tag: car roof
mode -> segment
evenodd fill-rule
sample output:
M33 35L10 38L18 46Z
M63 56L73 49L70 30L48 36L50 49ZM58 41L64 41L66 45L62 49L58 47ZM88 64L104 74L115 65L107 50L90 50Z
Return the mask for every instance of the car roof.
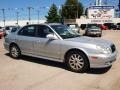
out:
M7 27L17 27L15 26L4 26Z
M48 25L63 25L60 23L48 23Z
M54 25L63 25L60 23L43 23L39 24L29 24L25 26L37 25L51 25L49 26Z

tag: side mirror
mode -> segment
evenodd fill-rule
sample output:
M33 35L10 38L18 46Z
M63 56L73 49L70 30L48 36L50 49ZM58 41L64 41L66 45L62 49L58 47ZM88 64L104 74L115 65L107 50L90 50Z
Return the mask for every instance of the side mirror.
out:
M53 34L48 34L46 37L51 40L55 40L59 38L55 37L57 36Z

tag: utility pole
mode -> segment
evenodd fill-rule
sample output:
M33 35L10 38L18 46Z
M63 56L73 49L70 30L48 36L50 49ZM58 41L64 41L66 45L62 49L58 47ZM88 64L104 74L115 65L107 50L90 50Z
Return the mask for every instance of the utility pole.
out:
M30 24L31 21L31 9L34 9L32 7L28 7L29 15L28 19Z
M120 17L120 0L119 0L118 7L119 15L119 19Z
M78 15L79 17L78 13L79 15L78 10L78 3L77 6L77 18L79 18Z
M5 9L3 8L2 10L3 14L3 18L4 28L5 26Z
M39 10L37 11L38 17L38 23L39 25L39 20L40 12Z
M16 15L17 23L15 24L19 25L18 24L19 12L17 10Z

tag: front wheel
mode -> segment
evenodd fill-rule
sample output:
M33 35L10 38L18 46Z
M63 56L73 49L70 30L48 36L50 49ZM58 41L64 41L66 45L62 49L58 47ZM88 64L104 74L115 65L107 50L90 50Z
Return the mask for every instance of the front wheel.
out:
M21 54L20 49L17 47L19 46L13 45L11 46L10 47L10 56L15 59L19 58Z
M89 67L89 63L87 58L85 54L81 52L77 51L72 51L74 52L70 52L67 56L67 65L70 70L74 72L82 72L86 71Z

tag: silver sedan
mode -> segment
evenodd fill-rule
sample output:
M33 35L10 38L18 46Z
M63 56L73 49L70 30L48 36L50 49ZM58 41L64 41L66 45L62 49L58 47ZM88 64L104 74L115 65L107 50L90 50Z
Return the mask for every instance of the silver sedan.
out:
M72 30L68 27L64 25L60 24L56 24L55 23L51 24L41 24L27 25L13 33L11 33L5 37L4 47L10 52L11 57L16 59L20 57L22 55L26 55L34 57L42 58L54 61L62 62L66 63L66 65L71 71L78 72L83 72L87 70L89 68L99 68L108 67L112 65L112 62L116 60L117 51L115 45L111 42L106 40L98 39L82 36Z

